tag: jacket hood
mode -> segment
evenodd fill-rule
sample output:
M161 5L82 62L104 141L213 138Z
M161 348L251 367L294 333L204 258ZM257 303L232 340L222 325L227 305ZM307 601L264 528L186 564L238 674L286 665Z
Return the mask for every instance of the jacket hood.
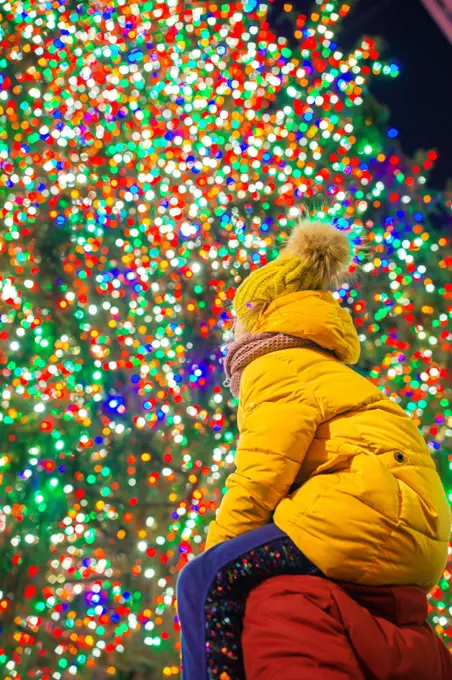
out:
M428 603L426 594L421 588L414 586L367 586L338 582L339 586L361 606L368 610L372 615L381 617L399 626L423 625L427 619L428 611Z
M254 332L261 332L282 333L311 341L325 349L334 352L339 359L347 364L357 364L360 354L360 345L357 333L350 315L346 310L341 307L330 292L318 291L303 291L286 295L275 299L261 316Z

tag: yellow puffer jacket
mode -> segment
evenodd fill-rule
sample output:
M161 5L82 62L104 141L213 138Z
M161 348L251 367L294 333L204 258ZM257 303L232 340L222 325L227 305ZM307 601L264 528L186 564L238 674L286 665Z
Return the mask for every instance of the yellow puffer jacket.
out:
M451 526L450 508L438 474L423 438L416 426L400 407L387 398L371 383L343 363L356 363L359 356L359 341L350 316L334 299L330 293L305 291L284 296L274 301L261 318L257 332L280 332L311 340L331 352L305 348L288 349L268 354L255 360L246 367L241 380L239 418L240 438L235 461L237 470L227 480L227 489L216 519L210 526L207 543L209 547L274 521L327 577L370 585L393 584L413 584L429 590L439 579L446 562ZM297 491L289 493L294 483L300 485Z

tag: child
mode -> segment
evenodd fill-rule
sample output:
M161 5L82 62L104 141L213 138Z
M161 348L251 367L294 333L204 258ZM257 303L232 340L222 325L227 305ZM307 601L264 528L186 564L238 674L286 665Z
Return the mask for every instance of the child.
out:
M240 393L238 418L240 435L235 461L236 469L227 479L227 490L207 538L207 552L184 567L178 586L179 611L182 628L183 680L240 680L243 676L240 639L245 600L249 591L265 579L281 574L312 574L364 585L417 585L428 591L439 579L447 558L451 524L450 509L432 458L416 425L399 406L382 394L377 387L345 365L357 363L360 352L359 340L350 315L328 291L350 265L350 248L346 235L329 225L305 220L298 225L277 260L252 273L237 290L234 305L238 319L235 343L231 344L224 366L234 394Z

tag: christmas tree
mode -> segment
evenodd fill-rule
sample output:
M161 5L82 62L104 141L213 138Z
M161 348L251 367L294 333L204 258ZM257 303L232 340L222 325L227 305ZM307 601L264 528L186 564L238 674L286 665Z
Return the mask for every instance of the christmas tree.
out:
M450 392L452 254L446 231L451 205L426 187L435 152L422 153L412 162L398 150L396 130L388 129L384 112L369 96L369 78L397 76L397 66L381 62L376 43L366 38L349 54L337 45L340 21L350 10L349 3L317 1L310 16L295 18L295 48L273 32L266 3L160 2L1 1L0 66L0 369L1 373L0 506L0 661L6 679L125 678L179 676L175 583L179 569L203 548L206 528L220 500L224 481L234 462L236 404L223 383L221 359L232 323L231 302L236 286L248 272L274 258L285 236L305 210L348 231L356 251L351 280L335 293L353 315L361 334L363 354L359 370L411 413L422 428L449 490L451 485L447 448L452 431ZM451 634L450 570L431 595L432 623L445 639Z

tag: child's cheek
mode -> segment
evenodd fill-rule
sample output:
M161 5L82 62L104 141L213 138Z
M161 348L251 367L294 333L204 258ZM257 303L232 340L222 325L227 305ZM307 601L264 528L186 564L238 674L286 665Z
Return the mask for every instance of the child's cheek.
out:
M237 340L243 337L246 333L247 332L243 324L240 319L237 319L234 329L234 334L235 340Z

